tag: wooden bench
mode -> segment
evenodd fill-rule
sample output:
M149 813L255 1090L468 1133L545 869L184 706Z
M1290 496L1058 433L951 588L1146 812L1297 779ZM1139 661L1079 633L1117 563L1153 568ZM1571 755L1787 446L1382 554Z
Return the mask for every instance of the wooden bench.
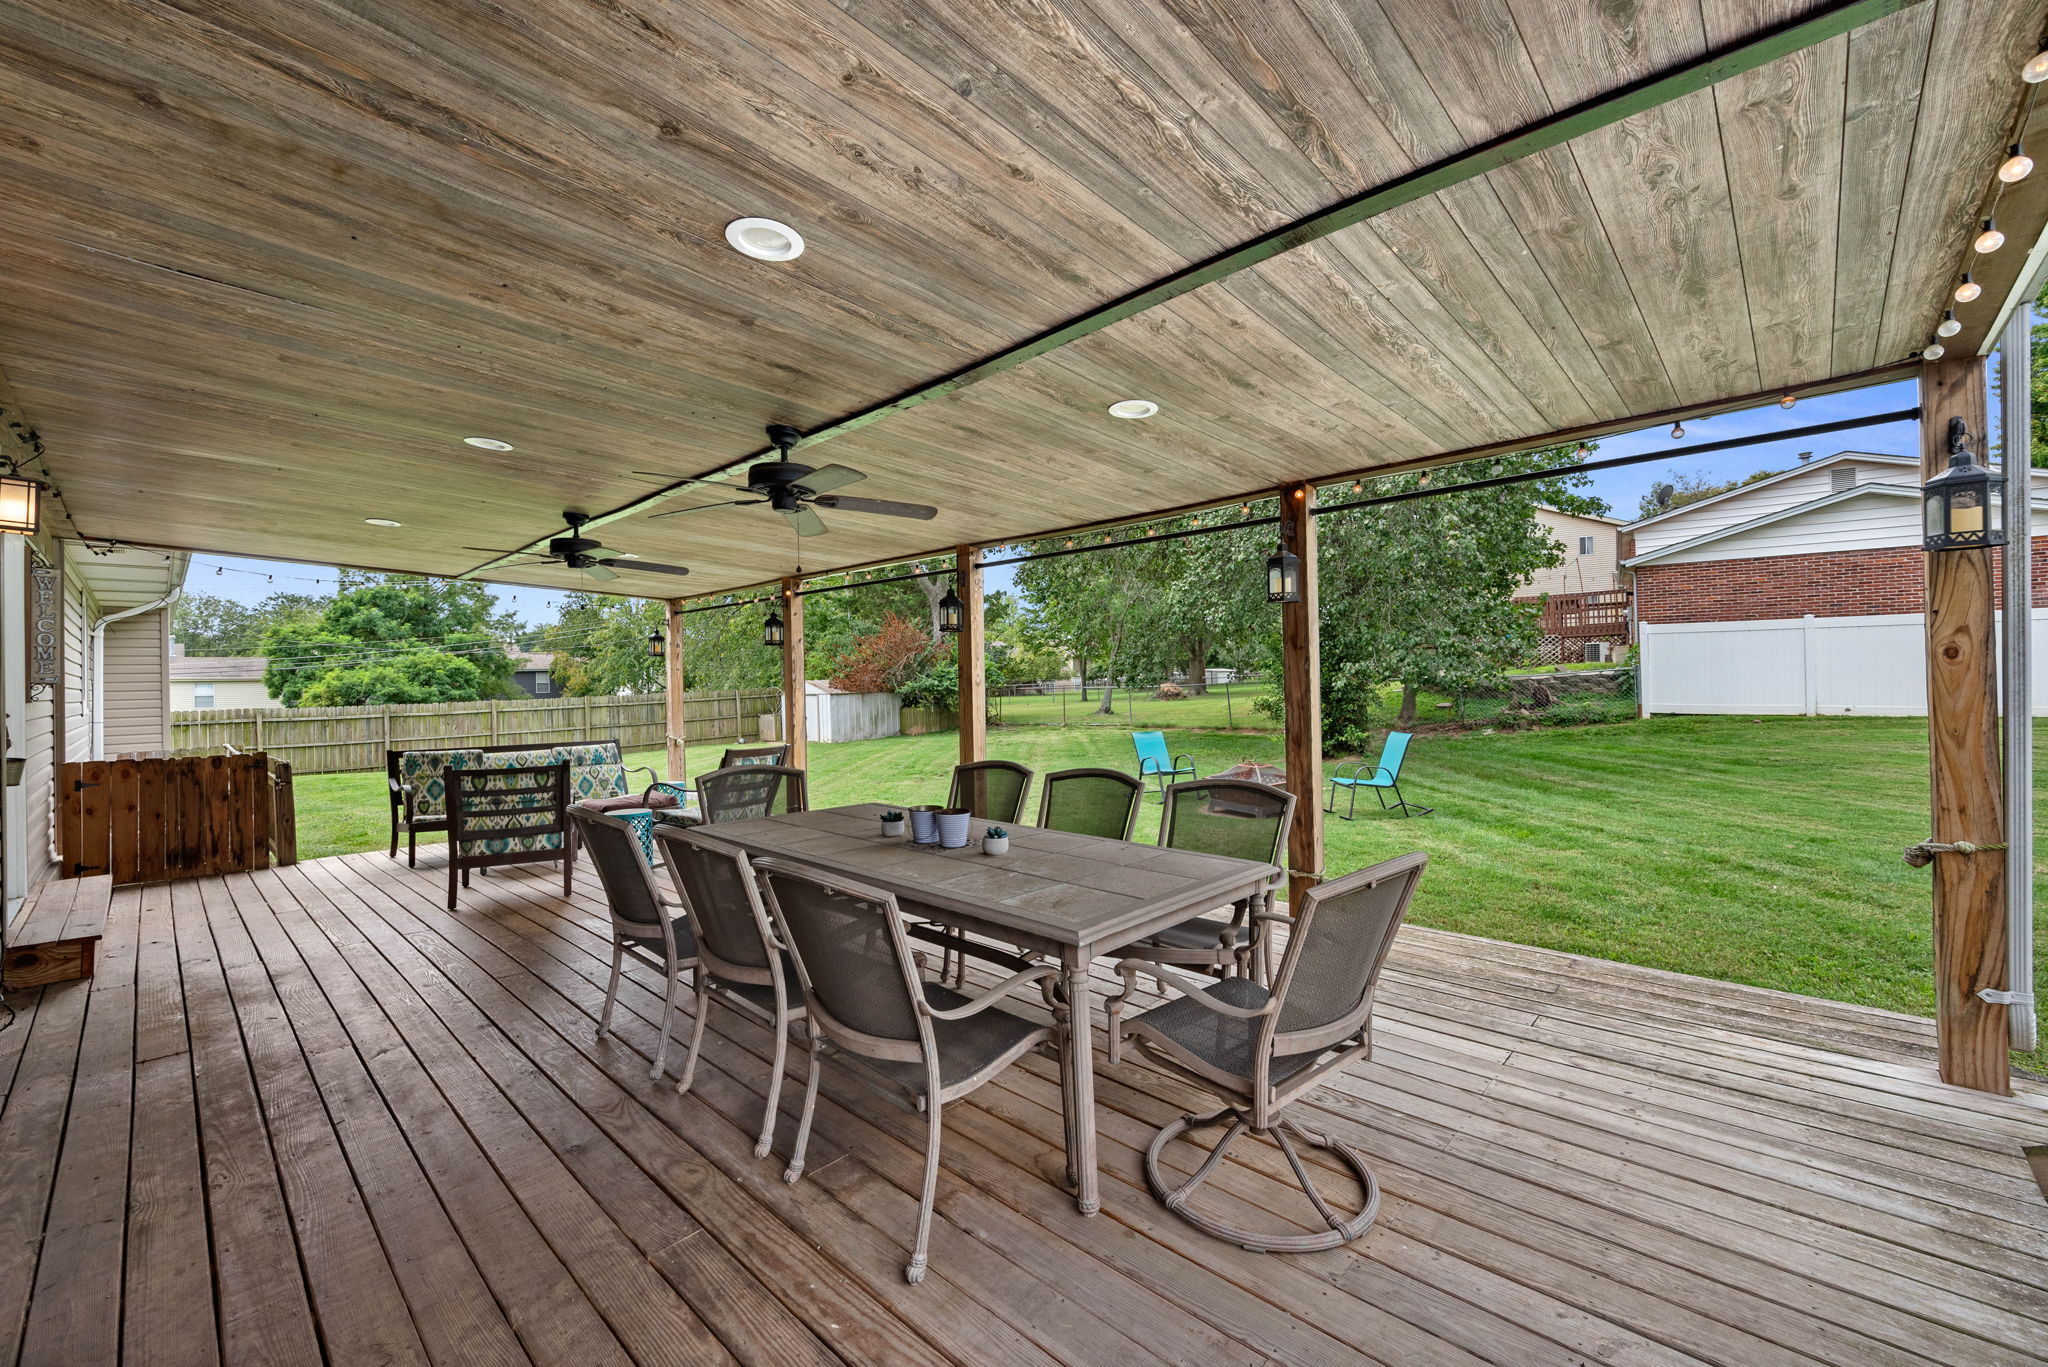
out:
M10 991L91 977L113 890L111 876L75 879L50 878L31 893L22 912L7 929L4 971L0 971L5 989Z

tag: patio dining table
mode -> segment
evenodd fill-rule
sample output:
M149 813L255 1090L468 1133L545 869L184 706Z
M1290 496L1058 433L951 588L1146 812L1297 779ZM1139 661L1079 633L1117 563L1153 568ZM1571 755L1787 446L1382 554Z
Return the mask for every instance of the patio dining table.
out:
M1269 899L1283 871L1272 864L1011 824L1009 852L993 856L981 854L979 820L964 849L925 847L880 833L881 804L861 804L720 824L701 829L754 855L774 855L891 891L907 913L1058 960L1070 1033L1061 1050L1068 1181L1082 1215L1094 1215L1100 1208L1096 1152L1090 964L1155 932L1242 899Z

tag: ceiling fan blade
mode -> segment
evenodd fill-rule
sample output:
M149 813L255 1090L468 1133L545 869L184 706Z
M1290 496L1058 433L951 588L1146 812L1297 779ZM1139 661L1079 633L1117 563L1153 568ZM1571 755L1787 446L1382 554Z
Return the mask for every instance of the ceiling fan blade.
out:
M553 557L543 555L542 553L495 548L462 547L462 549L479 553L501 556L518 556L543 559L552 559Z
M734 485L731 480L717 480L675 475L666 473L641 471L635 471L634 474L642 477L659 480L669 483L682 483L699 484L726 488L743 487Z
M649 572L674 575L686 575L691 571L686 567L653 562L634 560L624 566L627 572L632 573Z
M617 573L604 564L590 564L581 567L584 573L588 574L591 578L603 581L613 580L619 577Z
M822 519L809 506L802 506L792 510L780 510L799 536L810 537L825 534L828 529Z
M833 464L814 469L797 482L799 486L816 494L821 494L867 478L864 473L843 465Z
M815 500L819 506L845 511L927 520L934 518L939 510L930 506L893 501L841 496L824 496Z
M650 515L651 519L710 509L734 506L749 506L767 502L763 499L750 499L748 500L739 500L674 509Z
M593 546L583 553L586 559L597 561L611 561L620 557L621 552L601 546Z

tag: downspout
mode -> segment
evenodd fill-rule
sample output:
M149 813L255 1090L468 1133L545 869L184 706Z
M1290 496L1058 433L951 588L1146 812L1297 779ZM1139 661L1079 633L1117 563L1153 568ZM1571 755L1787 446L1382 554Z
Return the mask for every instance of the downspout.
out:
M2031 589L2032 435L2031 393L2032 325L2030 304L2022 301L2011 313L1998 346L2004 508L2002 685L2006 835L2007 993L2011 1046L2018 1050L2033 1050L2038 1035L2034 996L2033 900L2033 705L2031 695L2032 599Z
M91 688L89 702L89 757L94 760L104 759L103 648L105 628L116 622L153 612L174 605L183 593L180 585L158 600L96 619L91 628L87 649L91 671Z

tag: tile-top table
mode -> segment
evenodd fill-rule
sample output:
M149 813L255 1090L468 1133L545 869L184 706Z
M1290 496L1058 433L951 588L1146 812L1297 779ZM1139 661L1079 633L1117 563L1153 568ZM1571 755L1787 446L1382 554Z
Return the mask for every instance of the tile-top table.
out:
M700 830L756 855L773 855L817 867L895 894L907 913L1059 959L1073 1041L1061 1050L1069 1181L1083 1215L1099 1211L1089 964L1162 929L1242 899L1269 897L1283 870L1270 864L1004 823L1012 843L1003 856L982 855L979 840L986 822L976 821L966 848L947 850L914 846L907 837L882 837L878 815L890 807L864 804L712 825Z

